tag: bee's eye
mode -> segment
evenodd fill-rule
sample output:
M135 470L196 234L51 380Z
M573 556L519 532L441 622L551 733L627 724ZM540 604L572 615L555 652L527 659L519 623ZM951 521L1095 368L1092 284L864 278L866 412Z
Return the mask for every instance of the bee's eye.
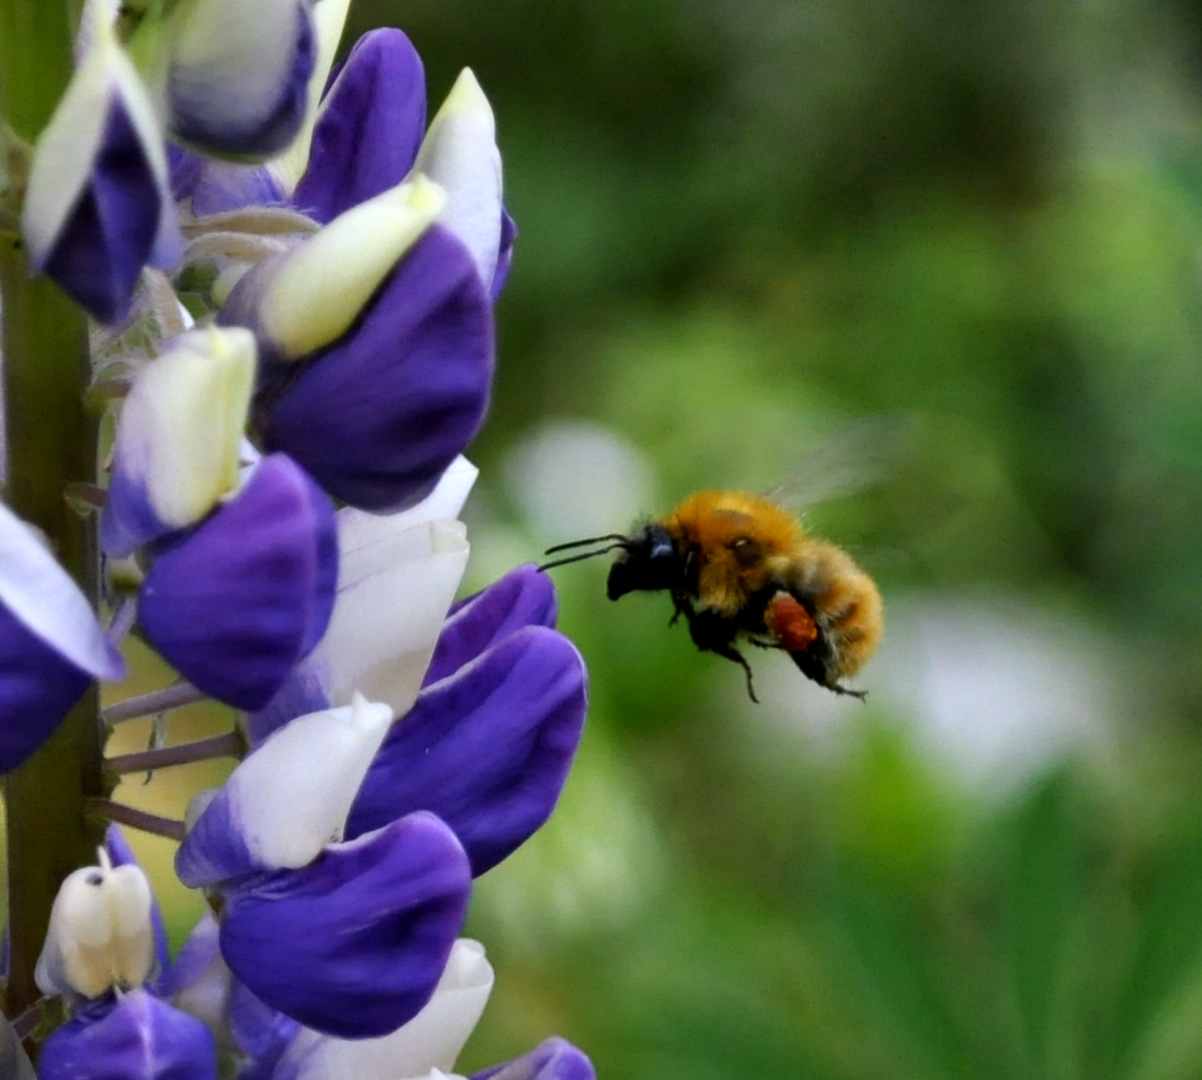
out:
M740 566L754 566L759 560L761 556L760 545L748 537L737 537L728 544Z

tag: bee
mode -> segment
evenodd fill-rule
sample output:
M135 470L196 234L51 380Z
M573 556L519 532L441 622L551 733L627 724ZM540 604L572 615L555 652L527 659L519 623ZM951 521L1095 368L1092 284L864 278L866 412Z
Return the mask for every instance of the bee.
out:
M664 517L640 524L627 535L614 533L556 545L546 550L547 556L602 542L603 548L558 558L541 566L542 570L618 551L607 578L607 597L613 602L634 591L666 591L674 604L671 626L684 617L695 647L739 664L745 673L748 695L756 702L751 666L736 644L743 638L753 646L784 651L805 676L834 693L865 699L866 692L848 688L842 681L856 674L876 650L884 630L883 600L874 581L845 550L808 532L797 517L772 497L734 490L703 490L688 496Z

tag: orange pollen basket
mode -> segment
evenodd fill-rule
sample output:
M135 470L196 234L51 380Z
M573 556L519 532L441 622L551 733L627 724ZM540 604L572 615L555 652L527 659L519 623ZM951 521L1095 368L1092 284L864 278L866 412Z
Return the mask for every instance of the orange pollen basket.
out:
M789 593L780 590L769 603L765 615L765 625L772 635L788 652L804 652L818 636L818 628L809 612Z

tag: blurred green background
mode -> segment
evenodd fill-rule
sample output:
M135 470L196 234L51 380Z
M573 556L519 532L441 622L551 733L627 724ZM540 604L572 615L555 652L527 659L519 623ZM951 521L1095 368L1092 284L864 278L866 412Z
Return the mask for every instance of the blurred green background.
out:
M471 453L483 471L470 507L473 589L556 541L624 527L700 486L766 487L807 467L807 451L855 422L862 443L904 424L880 484L812 507L807 522L852 549L879 580L889 611L885 646L856 682L871 692L867 706L826 694L774 656L753 655L762 704L751 705L735 667L695 652L661 596L606 602L601 563L560 570L561 627L578 642L592 673L592 710L579 760L552 824L476 887L469 931L486 943L499 980L460 1072L515 1055L555 1031L587 1048L603 1078L1202 1078L1202 801L1202 17L1188 0L872 0L454 4L357 0L348 37L376 23L402 25L424 55L433 105L465 64L475 69L498 113L509 204L521 228L514 273L499 309L500 359L493 416ZM179 809L182 776L162 776L133 798ZM177 938L197 915L199 901L180 890L169 903Z

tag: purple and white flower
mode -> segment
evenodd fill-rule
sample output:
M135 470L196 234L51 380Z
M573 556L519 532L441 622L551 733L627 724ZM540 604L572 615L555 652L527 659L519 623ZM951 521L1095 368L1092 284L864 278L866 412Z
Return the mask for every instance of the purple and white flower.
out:
M223 324L248 326L255 332L266 369L255 403L255 417L265 447L294 456L333 496L376 513L401 510L425 497L478 430L487 408L494 362L491 306L467 248L441 225L433 224L445 205L444 191L420 175L344 212L312 238L249 272L235 287L219 316Z
M45 272L95 317L108 323L124 317L143 265L172 267L182 250L168 175L167 157L150 95L116 38L111 13L96 3L87 8L87 45L73 79L35 147L22 217L22 229L32 268Z
M177 872L186 885L219 891L222 897L221 946L225 961L241 982L268 1005L313 1028L353 1038L380 1035L394 1030L417 1013L433 991L464 918L470 886L469 863L451 829L429 813L416 813L350 841L342 842L346 816L362 778L392 721L392 710L359 697L351 705L301 717L279 730L242 763L220 791L208 799L176 857Z
M240 451L256 372L256 351L253 336L244 330L211 328L184 334L139 373L121 411L107 500L102 514L101 541L110 556L124 557L148 542L196 524L238 487Z

